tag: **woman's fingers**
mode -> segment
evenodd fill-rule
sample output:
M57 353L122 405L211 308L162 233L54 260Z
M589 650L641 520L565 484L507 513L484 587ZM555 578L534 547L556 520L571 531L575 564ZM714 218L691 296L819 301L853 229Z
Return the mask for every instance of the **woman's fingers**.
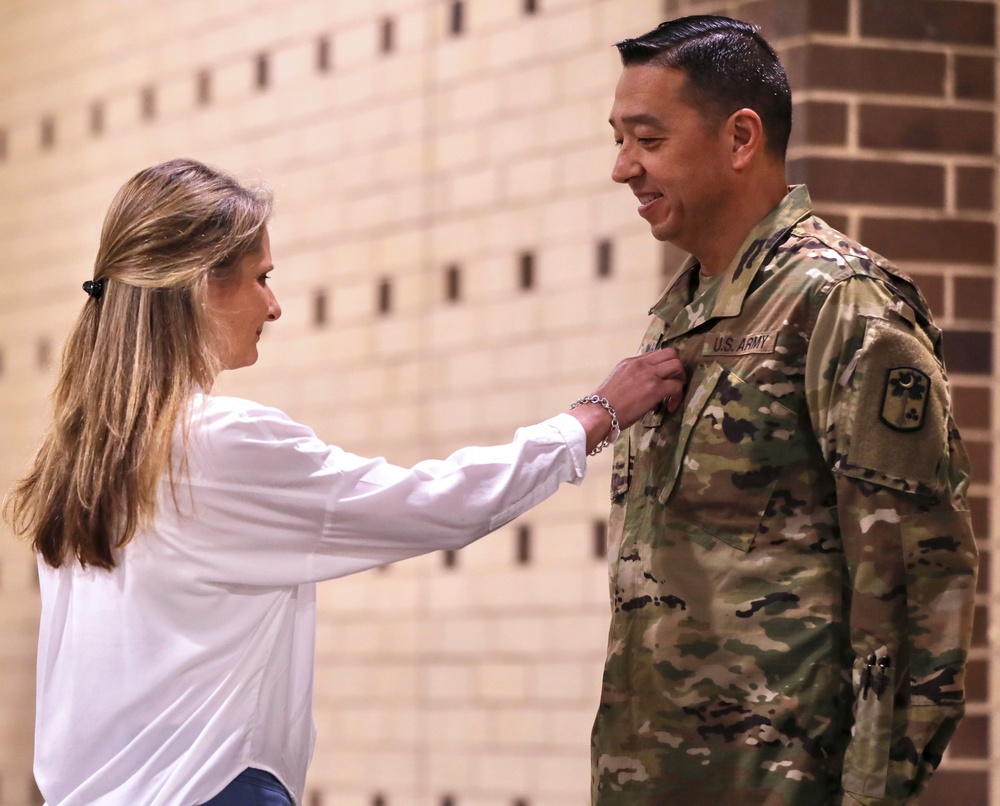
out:
M668 402L668 408L672 405L671 411L676 410L682 397L685 378L683 366L673 349L663 349L625 359L618 364L597 390L597 394L608 399L616 411L622 428L631 424L668 398L674 398L676 402Z
M675 385L665 397L666 404L668 412L673 413L677 411L680 407L684 397L684 379L670 381Z

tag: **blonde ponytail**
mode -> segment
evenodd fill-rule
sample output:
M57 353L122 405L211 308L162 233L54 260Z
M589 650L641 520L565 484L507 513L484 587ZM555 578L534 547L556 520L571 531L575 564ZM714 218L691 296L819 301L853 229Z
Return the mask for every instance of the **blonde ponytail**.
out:
M12 489L3 511L16 533L30 537L34 549L54 568L69 560L108 569L116 566L116 554L153 515L160 479L171 474L173 437L193 394L210 390L219 369L216 335L207 302L207 277L227 272L242 256L258 248L272 207L269 191L245 188L229 175L192 160L176 160L141 171L119 190L105 218L94 276L100 287L92 290L64 349L51 422L28 472Z

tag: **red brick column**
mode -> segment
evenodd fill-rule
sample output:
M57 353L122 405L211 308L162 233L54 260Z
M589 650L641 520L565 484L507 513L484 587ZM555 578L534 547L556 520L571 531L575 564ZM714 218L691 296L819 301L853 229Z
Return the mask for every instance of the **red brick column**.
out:
M956 416L972 458L974 474L970 500L982 552L980 597L967 690L968 712L920 806L985 806L990 803L989 609L992 466L991 426L997 247L995 186L996 116L997 0L763 0L721 3L665 2L667 17L718 11L757 23L785 61L795 98L795 115L789 161L789 181L807 183L820 216L896 263L918 281L945 333L945 355L954 390Z

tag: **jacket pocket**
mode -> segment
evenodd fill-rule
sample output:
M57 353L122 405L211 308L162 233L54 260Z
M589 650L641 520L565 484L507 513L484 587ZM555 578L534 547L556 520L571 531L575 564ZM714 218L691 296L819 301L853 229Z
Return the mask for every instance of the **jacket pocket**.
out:
M895 682L895 669L887 647L882 646L866 657L856 659L853 669L853 684L855 701L853 734L845 755L843 779L844 790L857 795L880 798L885 794L889 765L889 758L892 735Z
M662 475L663 483L658 493L659 502L669 506L671 513L715 538L742 551L750 549L775 487L787 461L790 447L797 431L797 415L770 395L714 362L693 378L698 384L687 396L683 421Z
M917 705L951 705L964 703L964 667L971 637L978 558L970 521L970 513L966 511L938 511L905 516L899 521L906 572L907 628L910 643L909 671L911 700Z

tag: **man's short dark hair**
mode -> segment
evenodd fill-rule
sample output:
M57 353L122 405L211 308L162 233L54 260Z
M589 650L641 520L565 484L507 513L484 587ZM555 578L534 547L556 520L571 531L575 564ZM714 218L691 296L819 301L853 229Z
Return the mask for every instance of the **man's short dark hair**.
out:
M683 71L686 75L685 90L690 101L711 125L718 125L741 107L753 109L761 118L765 133L767 151L784 160L791 129L792 107L791 94L786 74L774 50L760 34L756 26L730 18L708 15L696 15L665 22L646 34L616 43L624 66L651 64Z

